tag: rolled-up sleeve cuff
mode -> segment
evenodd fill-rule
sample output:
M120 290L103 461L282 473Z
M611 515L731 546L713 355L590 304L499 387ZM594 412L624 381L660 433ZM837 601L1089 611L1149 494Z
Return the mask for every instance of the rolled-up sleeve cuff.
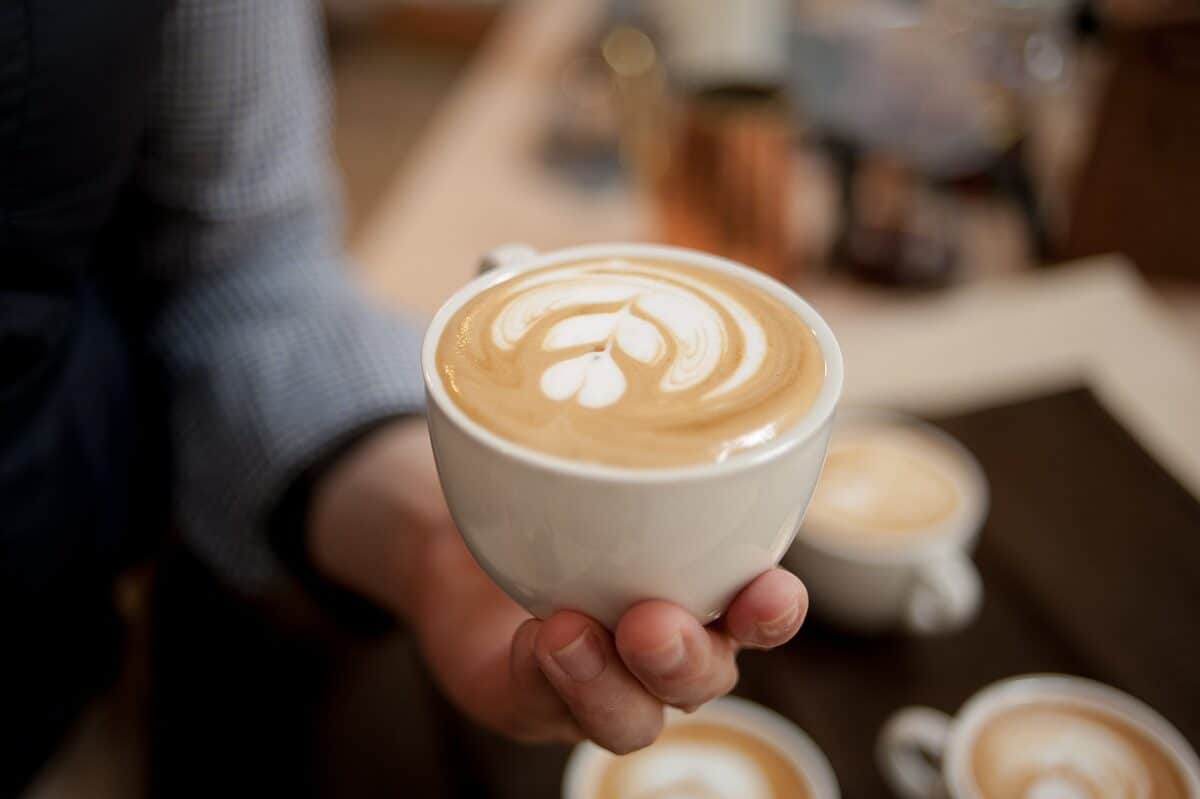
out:
M204 385L187 387L176 409L180 475L177 503L185 536L197 551L242 592L255 593L272 590L280 580L294 576L296 561L286 567L267 535L274 511L289 494L289 489L353 437L395 417L423 413L424 392L419 369L420 337L415 327L369 307L360 299L346 295L310 308L298 303L280 318L227 331L219 348L223 355L196 377Z

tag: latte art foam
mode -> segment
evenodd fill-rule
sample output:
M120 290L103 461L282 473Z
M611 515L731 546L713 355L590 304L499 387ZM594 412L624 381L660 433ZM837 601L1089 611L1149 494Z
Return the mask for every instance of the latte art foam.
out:
M860 549L878 550L904 548L918 541L946 535L977 509L982 499L964 457L926 429L886 417L857 419L849 416L840 421L832 437L821 477L808 512L805 535L831 540Z
M734 277L702 269L664 263L607 259L566 264L517 275L468 301L451 320L439 341L437 361L448 390L465 413L495 433L548 453L618 465L659 466L723 460L734 452L767 442L809 410L821 383L825 366L813 334L798 315L770 295Z
M785 756L764 740L724 725L698 722L670 725L653 745L634 754L614 759L599 780L594 795L595 799L805 799L812 794L807 783Z
M1185 782L1173 760L1143 733L1115 716L1091 708L1061 703L1047 703L1013 708L988 721L976 739L972 755L974 778L986 799L1184 799L1189 795Z

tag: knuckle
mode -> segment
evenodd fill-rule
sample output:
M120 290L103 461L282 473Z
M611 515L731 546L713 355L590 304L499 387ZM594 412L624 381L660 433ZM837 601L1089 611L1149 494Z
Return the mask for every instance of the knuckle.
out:
M658 737L662 728L662 721L660 717L651 723L645 723L631 726L607 737L605 741L596 741L605 748L617 755L629 754L651 745Z
M671 691L665 691L657 696L665 703L675 707L697 706L707 701L716 695L710 682L692 686L686 689L678 689Z
M729 693L736 685L739 679L739 668L734 654L731 650L721 661L719 666L715 668L715 675L711 683L713 692L711 698L715 698Z
M669 675L656 675L649 680L657 689L665 693L686 695L702 689L704 685L711 680L710 670L706 668L690 668L675 674Z
M662 730L663 722L662 706L647 696L641 701L611 704L592 708L582 713L576 713L576 719L582 728L595 743L616 754L627 754L645 747L654 742Z
M701 658L693 658L682 668L672 673L665 674L649 675L645 682L654 694L664 701L673 704L677 701L689 701L693 698L706 692L713 682L715 673L724 666L719 657L713 657L713 652Z
M678 696L668 703L688 713L692 712L708 702L730 693L736 686L739 679L738 669L735 665L723 669L705 684L688 694Z
M721 668L715 673L705 673L686 686L676 686L657 695L665 703L689 712L711 700L729 693L738 682L738 669L733 663Z

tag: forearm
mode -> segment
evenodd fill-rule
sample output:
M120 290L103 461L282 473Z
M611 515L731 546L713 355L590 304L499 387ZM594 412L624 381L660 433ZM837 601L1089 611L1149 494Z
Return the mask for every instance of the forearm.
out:
M454 533L440 495L423 420L415 417L390 423L376 430L322 474L312 493L305 532L308 558L320 575L360 594L411 625L420 621L419 610L434 582L429 575L429 563Z
M368 598L404 621L416 638L433 675L457 705L466 708L488 707L493 715L476 720L511 731L519 721L515 709L497 706L496 697L511 697L509 660L514 630L530 616L503 593L476 564L451 521L437 479L424 420L413 418L388 425L375 431L323 476L312 497L308 540L310 560L325 577Z
M503 609L502 617L527 617L479 568L454 527L440 489L425 421L415 417L387 424L371 434L323 475L313 493L308 523L308 551L311 561L324 576L371 599L404 621L423 639L441 641L443 636L484 615Z

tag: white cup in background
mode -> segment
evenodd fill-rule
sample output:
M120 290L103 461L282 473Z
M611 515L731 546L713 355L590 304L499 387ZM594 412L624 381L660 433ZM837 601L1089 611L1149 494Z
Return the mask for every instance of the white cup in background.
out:
M1123 722L1157 746L1176 767L1186 786L1188 796L1200 796L1200 760L1181 734L1171 724L1146 704L1110 686L1078 677L1048 674L1014 677L994 683L974 695L954 717L928 707L908 707L897 712L885 724L877 742L877 758L880 769L895 794L902 799L938 799L945 796L960 799L983 796L972 772L972 756L977 737L984 724L1005 710L1041 702L1077 706L1102 712ZM1029 785L1027 796L1071 796L1071 786L1062 785L1060 776L1050 775L1045 785ZM1055 763L1087 743L1077 739L1060 752L1041 752L1039 757Z
M817 481L842 386L843 368L839 346L825 321L792 290L752 269L719 257L683 249L645 244L595 244L542 253L511 244L483 259L486 271L450 298L436 314L426 333L422 357L431 437L442 487L456 523L475 559L510 596L539 618L565 607L581 611L612 628L626 608L652 597L677 603L705 623L714 620L748 581L777 564L793 538ZM769 293L790 308L813 330L826 366L824 381L808 414L772 441L722 462L670 468L621 468L552 456L506 440L469 418L447 393L436 365L437 344L447 323L465 302L520 271L583 259L643 259L684 264L734 276Z
M804 580L810 592L812 612L838 626L857 632L869 633L900 629L919 635L945 633L959 629L975 618L982 600L981 581L970 555L988 510L987 481L976 459L956 440L932 426L900 414L883 411L847 409L839 412L829 453L837 450L839 437L862 436L874 430L897 431L920 444L918 456L933 458L930 463L952 480L959 494L959 504L949 517L890 546L864 546L824 521L812 507L801 531L783 562Z
M764 741L777 750L804 779L809 789L808 799L839 799L840 791L834 772L827 758L810 738L789 720L769 709L751 701L727 695L711 702L689 715L674 709L667 710L667 724L692 721L728 727ZM596 799L596 792L604 771L616 756L588 741L576 745L569 759L564 773L562 799Z

